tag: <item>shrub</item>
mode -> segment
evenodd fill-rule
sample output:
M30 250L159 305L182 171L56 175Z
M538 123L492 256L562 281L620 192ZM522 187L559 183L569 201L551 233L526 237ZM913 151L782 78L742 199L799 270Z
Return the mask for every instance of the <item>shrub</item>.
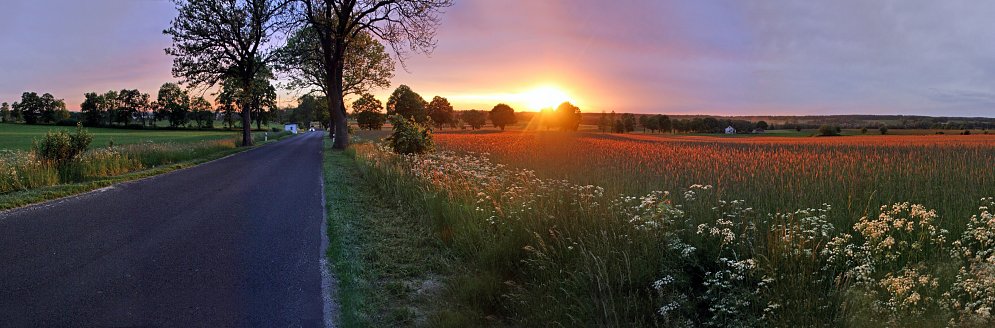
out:
M45 161L61 165L72 160L85 151L93 139L92 135L84 130L78 125L75 133L71 134L65 131L52 132L48 132L42 140L33 144L33 150L39 158Z
M271 132L278 132L283 131L280 128L274 127L272 129L271 127Z
M405 154L423 153L433 149L433 143L431 131L429 128L417 123L412 119L403 117L399 115L394 115L390 117L390 121L393 126L393 130L392 135L386 139L394 153Z
M80 123L76 120L72 119L63 119L56 122L56 125L61 126L76 126Z
M888 130L889 129L885 126L881 126L879 129L880 133L883 135L887 134Z
M868 130L866 127L862 127L864 128L861 128L860 132L862 133L860 134L865 134L869 131Z
M829 125L822 125L819 129L819 135L822 136L838 136L839 134L839 129L836 127Z

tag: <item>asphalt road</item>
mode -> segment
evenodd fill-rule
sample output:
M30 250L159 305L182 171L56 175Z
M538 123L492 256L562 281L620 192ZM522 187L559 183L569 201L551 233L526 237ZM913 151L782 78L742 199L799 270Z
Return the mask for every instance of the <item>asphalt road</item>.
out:
M321 133L309 133L184 170L114 186L79 196L0 213L0 327L94 326L107 327L319 327L325 325L321 267L323 214L321 174Z

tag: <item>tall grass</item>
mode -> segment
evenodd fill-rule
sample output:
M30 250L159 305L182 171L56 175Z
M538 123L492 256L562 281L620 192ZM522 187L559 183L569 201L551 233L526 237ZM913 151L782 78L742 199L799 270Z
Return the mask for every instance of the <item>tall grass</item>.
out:
M992 325L990 312L995 303L995 229L991 200L961 196L964 216L943 216L925 206L902 202L874 204L855 216L828 203L806 206L786 198L777 208L797 207L790 210L768 210L738 198L731 186L693 185L671 189L677 194L656 190L634 193L621 186L609 188L552 178L550 174L494 163L485 156L444 151L431 154L400 156L370 145L357 146L358 159L366 175L386 193L428 214L426 224L462 258L465 272L449 282L449 297L462 311L480 318L476 325L498 322L524 326L823 326ZM537 158L519 157L520 161L544 162L575 175L597 176L604 168L592 152L562 159L551 157L565 150L548 148L541 156L539 151L520 149L516 153L533 153ZM823 187L818 182L851 179L845 176L820 176L833 165L820 170L788 172L817 182L798 182L798 186ZM631 154L622 164L635 170L669 158L646 157L638 166ZM609 177L631 180L647 178L638 171L621 171ZM928 173L909 163L884 167ZM864 159L855 162L896 177ZM774 174L761 165L754 174ZM821 190L824 199L839 197ZM722 174L723 167L715 166L713 174ZM859 148L854 151L894 151ZM674 170L671 175L694 174ZM988 155L974 153L975 161ZM786 170L791 166L780 164L775 167ZM491 156L508 159L505 153Z

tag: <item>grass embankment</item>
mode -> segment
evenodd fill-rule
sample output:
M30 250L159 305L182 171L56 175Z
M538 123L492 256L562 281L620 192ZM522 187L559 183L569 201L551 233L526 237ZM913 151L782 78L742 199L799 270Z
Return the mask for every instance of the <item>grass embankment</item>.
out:
M179 143L143 143L91 149L73 161L58 165L40 160L34 153L27 151L0 151L0 210L13 208L85 192L118 183L156 175L184 168L246 150L252 147L237 147L237 140L232 133L227 133L226 139ZM255 133L254 138L257 145L273 142L292 135L288 133L271 134L268 142L264 142L264 133Z
M448 303L450 317L469 327L501 323L514 326L707 326L993 326L995 302L995 202L978 199L991 191L990 146L910 145L824 145L764 144L756 147L733 144L582 143L576 138L549 148L518 135L509 140L478 137L469 144L491 152L501 165L485 157L448 152L402 157L369 145L356 145L358 163L367 180L388 196L424 215L424 223L452 254L454 269L441 297ZM612 179L717 179L722 184L675 187L672 194L661 191L628 192L623 188L600 188ZM841 181L896 192L886 201L865 198L854 207L834 204L840 199L832 185ZM907 179L928 179L932 186L913 184L910 193L898 193ZM738 187L755 191L745 202L729 189ZM784 183L750 185L767 177ZM808 205L798 200L829 201L830 205ZM955 194L943 180L959 186ZM934 174L947 174L946 180L935 179ZM769 204L784 210L766 210Z
M441 244L424 221L398 200L384 196L360 169L356 162L354 150L334 151L330 149L330 141L326 139L324 157L324 182L329 243L328 256L332 272L338 281L337 295L340 306L340 327L457 326L459 322L449 317L441 298L441 290L452 262Z

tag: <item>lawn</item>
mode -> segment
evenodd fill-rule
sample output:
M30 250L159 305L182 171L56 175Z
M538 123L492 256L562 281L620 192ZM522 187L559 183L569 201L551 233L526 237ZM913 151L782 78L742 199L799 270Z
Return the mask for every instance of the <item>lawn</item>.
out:
M134 144L147 142L158 143L168 142L173 143L191 143L232 138L238 132L221 130L213 131L163 130L138 130L103 128L84 128L94 136L92 147L101 147L108 146L112 142L116 145ZM0 149L15 150L27 150L31 148L33 140L41 138L49 131L65 130L70 131L76 127L45 125L12 124L0 123Z

